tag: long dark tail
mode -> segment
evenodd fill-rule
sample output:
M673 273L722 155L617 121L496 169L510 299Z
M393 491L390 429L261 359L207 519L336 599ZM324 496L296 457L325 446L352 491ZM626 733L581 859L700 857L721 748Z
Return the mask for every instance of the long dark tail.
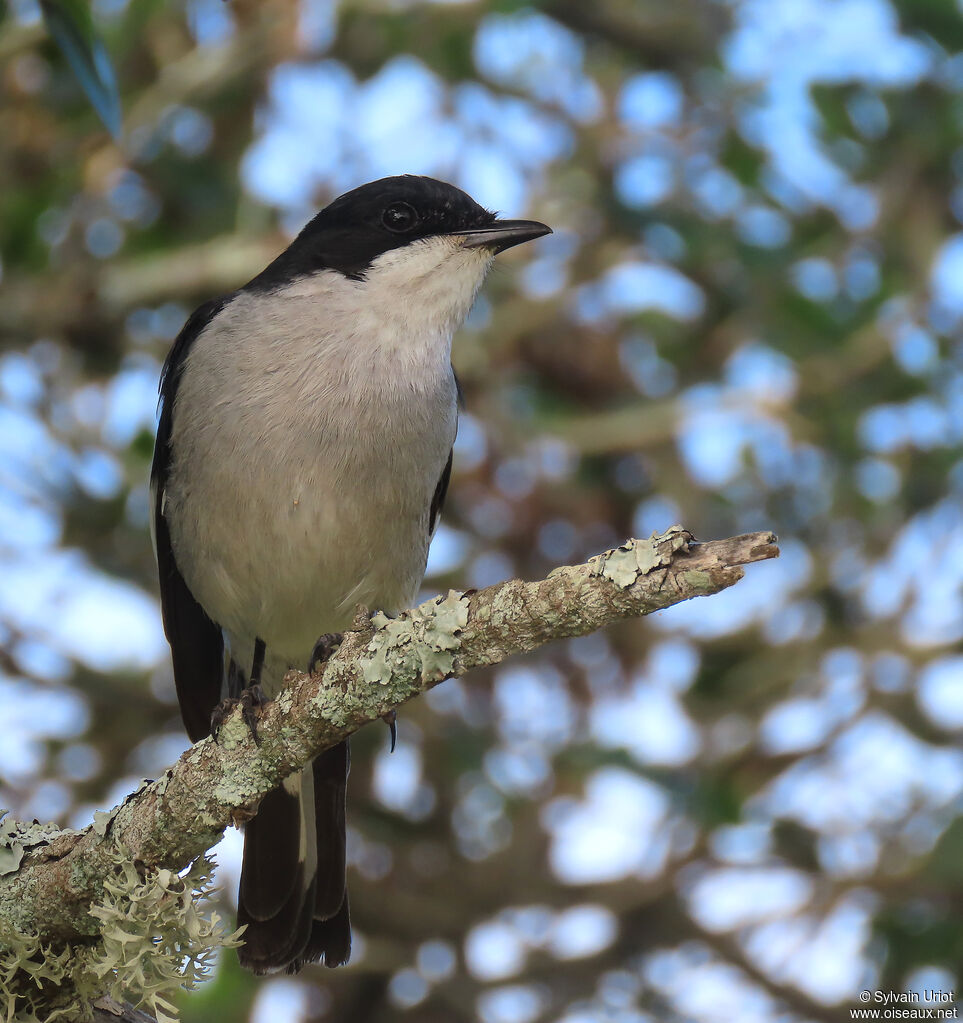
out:
M238 956L242 965L257 973L284 971L292 973L321 958L328 967L342 966L349 958L351 941L349 912L345 878L345 795L350 759L347 740L320 755L309 769L263 799L256 817L246 825L238 908L238 924L248 924Z

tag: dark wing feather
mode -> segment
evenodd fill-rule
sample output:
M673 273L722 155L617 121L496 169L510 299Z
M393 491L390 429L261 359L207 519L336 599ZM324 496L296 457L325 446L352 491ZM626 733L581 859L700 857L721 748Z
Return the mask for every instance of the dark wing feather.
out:
M453 448L449 455L445 467L437 484L432 499L429 512L429 537L433 535L438 517L441 513L449 486L452 468L453 454Z
M449 454L446 464L437 485L431 501L429 515L429 537L433 536L438 517L441 513L447 493L451 477L453 454L453 449ZM465 408L464 393L457 375L452 368L452 375L454 379L456 391L456 405L458 409Z
M223 639L220 627L210 619L191 593L177 566L171 546L169 529L164 513L164 492L171 466L171 439L173 408L177 388L190 346L204 328L228 301L229 297L211 301L201 306L189 319L175 341L162 370L160 386L160 415L151 473L153 528L158 567L162 613L165 632L171 647L175 684L183 720L191 741L195 742L209 734L211 712L220 698L224 662Z

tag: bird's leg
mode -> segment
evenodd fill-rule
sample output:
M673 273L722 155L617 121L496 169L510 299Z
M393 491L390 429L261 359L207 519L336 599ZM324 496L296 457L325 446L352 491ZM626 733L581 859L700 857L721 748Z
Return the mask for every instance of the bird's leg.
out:
M256 638L255 642L252 667L250 678L250 687L259 687L265 654L265 643L261 638Z
M260 739L257 729L258 717L267 700L260 685L253 685L243 689L237 702L242 710L242 717L249 729L255 745L260 746Z
M246 677L243 671L235 661L231 658L229 662L227 676L227 698L237 700L240 696L241 691L245 688L246 682Z
M243 689L239 697L243 718L250 730L255 744L260 746L260 741L257 731L257 721L260 711L267 701L260 684L265 654L265 642L257 637L255 641L252 667L249 685Z
M343 640L343 633L326 633L319 637L314 645L308 665L308 674L314 674L317 668L323 666L337 650Z
M216 739L223 724L237 706L241 707L243 720L247 724L256 745L261 745L257 730L257 723L260 712L267 700L260 684L265 652L265 642L258 637L255 642L250 684L246 685L244 673L232 659L228 671L228 696L214 707L211 717L211 734Z

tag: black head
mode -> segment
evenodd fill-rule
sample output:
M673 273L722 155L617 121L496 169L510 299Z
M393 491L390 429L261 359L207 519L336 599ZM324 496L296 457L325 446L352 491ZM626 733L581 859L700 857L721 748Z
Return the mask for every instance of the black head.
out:
M403 175L380 179L361 186L337 198L309 222L288 248L246 287L267 290L322 269L332 269L354 279L363 279L372 262L385 252L435 235L465 235L465 246L485 246L496 252L550 232L544 225L527 221L502 221L455 186L429 177Z

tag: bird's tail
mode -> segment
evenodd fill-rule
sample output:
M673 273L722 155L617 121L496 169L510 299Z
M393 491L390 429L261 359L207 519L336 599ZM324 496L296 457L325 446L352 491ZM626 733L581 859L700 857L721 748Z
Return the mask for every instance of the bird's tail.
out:
M345 879L345 792L350 759L347 739L319 756L302 774L286 780L282 787L263 798L256 817L246 825L238 905L238 923L247 925L239 955L241 964L256 973L296 972L305 964L322 959L330 968L344 964L350 955L350 921Z

